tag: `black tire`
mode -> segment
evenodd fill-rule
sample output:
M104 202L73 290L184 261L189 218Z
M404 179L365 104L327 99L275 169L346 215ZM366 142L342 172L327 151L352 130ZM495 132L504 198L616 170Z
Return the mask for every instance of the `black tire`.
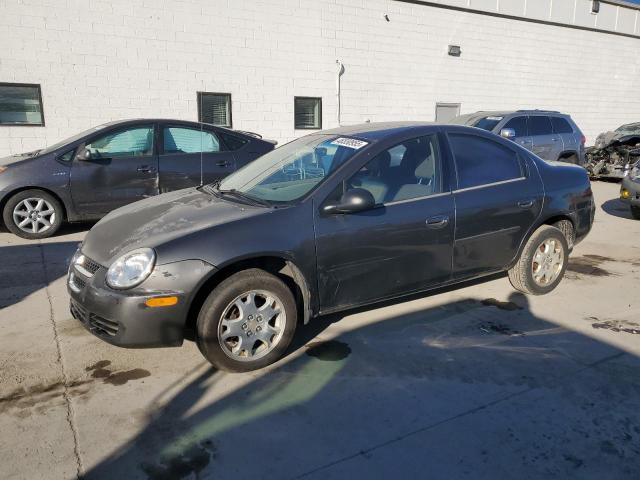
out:
M640 220L640 207L636 206L630 206L630 211L633 218L637 220Z
M284 282L274 275L260 269L248 269L234 274L220 283L209 295L205 301L199 313L197 321L197 335L196 342L203 356L215 367L221 370L233 372L246 372L262 368L280 359L285 352L293 338L298 320L296 303L292 292ZM236 299L251 291L265 291L275 295L282 305L286 316L282 334L270 352L254 360L242 360L233 358L223 347L219 339L219 330L223 315ZM254 325L248 328L259 328ZM264 348L263 344L256 348Z
M9 231L20 237L28 239L40 239L49 237L53 235L58 231L64 220L64 210L60 202L52 195L44 191L37 189L31 189L17 193L10 198L5 205L3 211L3 218L4 224ZM22 202L29 199L40 199L49 204L54 212L53 216L49 214L47 221L52 220L49 227L38 221L39 232L28 232L19 227L14 217L14 209Z
M570 251L573 248L575 240L575 231L572 222L569 220L561 220L554 223L553 226L559 229L565 236Z
M566 237L558 228L552 226L544 225L536 230L531 236L527 242L517 262L508 272L509 279L512 285L515 289L527 294L536 295L544 295L554 290L563 278L568 262L568 253L569 249ZM555 239L560 245L562 249L561 255L563 260L562 265L557 275L554 280L545 285L539 284L534 278L534 256L543 243L551 239Z

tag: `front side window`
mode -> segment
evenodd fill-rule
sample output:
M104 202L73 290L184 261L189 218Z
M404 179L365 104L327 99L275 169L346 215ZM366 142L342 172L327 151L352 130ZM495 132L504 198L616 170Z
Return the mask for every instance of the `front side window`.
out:
M357 139L322 135L308 135L280 147L262 156L223 180L219 186L219 191L236 190L248 196L271 202L290 202L301 198L325 180L329 175L361 149L366 147L368 143Z
M516 137L523 137L528 136L527 121L527 117L523 116L518 116L520 117L515 117L511 119L505 124L503 128L508 129L514 129Z
M178 127L165 127L163 130L163 145L165 154L171 154L208 153L220 152L220 142L214 133L190 128Z
M154 129L152 124L145 126L139 126L107 134L96 139L85 146L97 158L136 156L140 156L151 155L153 150L153 139Z
M347 188L363 188L371 193L377 204L382 204L423 197L441 192L441 167L438 143L436 135L429 135L408 140L377 155L357 172L347 183ZM401 157L398 162L397 157L401 151Z
M0 125L23 125L44 126L44 120L41 93L40 85L3 83L0 83Z
M458 175L458 188L462 189L481 186L523 177L522 168L516 153L510 149L494 141L477 136L464 134L448 134L449 140L454 154Z
M552 126L550 119L546 116L529 116L529 131L531 136L546 135L550 135L553 133Z

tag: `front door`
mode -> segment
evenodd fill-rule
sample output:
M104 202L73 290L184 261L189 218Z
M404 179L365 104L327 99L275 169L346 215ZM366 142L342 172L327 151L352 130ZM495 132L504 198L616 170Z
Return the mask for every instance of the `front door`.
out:
M408 140L380 153L341 185L326 201L338 198L346 189L359 188L368 190L376 200L377 208L354 214L325 214L317 207L315 217L317 264L321 311L327 311L357 305L417 291L450 279L454 218L454 206L452 196L443 180L443 161L437 135L429 135Z
M91 152L91 159L83 161L74 158L71 171L71 193L76 210L86 217L99 217L118 207L158 194L158 171L157 156L154 151L154 125L150 123L115 129L88 140L85 144L80 146L79 152L86 148Z
M165 124L161 129L162 146L159 157L159 171L160 191L164 192L196 186L202 183L207 184L223 178L236 170L236 163L233 153L225 148L224 144L212 129L200 129L186 126Z
M448 137L455 160L458 174L458 187L454 192L456 211L455 244L453 258L453 276L458 279L503 270L515 258L521 243L534 223L542 207L543 195L542 183L534 165L510 147L483 136L465 133L449 133Z

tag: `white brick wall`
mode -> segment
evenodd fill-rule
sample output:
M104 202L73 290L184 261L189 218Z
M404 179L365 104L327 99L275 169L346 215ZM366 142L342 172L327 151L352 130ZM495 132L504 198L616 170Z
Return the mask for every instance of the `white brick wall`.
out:
M390 120L434 120L435 102L460 102L464 113L481 109L546 108L570 112L591 142L597 133L630 121L640 121L640 39L498 18L390 0L0 0L0 82L41 83L46 127L0 127L0 156L41 147L94 125L115 119L141 117L197 118L196 91L231 92L234 128L255 131L281 142L309 132L293 130L293 96L322 96L324 128L336 126L336 59L343 61L342 100L343 123ZM461 58L449 57L445 52L449 43L462 46ZM390 23L382 17L388 12Z

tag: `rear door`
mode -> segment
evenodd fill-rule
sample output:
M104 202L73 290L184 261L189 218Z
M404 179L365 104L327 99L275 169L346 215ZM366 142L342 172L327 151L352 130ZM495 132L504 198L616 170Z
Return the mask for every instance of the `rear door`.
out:
M559 134L555 133L552 126L551 119L545 115L529 115L529 130L532 140L532 151L540 157L546 160L558 160L563 148L562 140Z
M580 150L580 135L574 133L573 127L570 124L565 118L559 117L551 117L552 124L554 132L556 135L560 136L563 146L563 152L575 152L576 156Z
M83 216L94 217L103 215L114 209L135 201L158 194L158 161L154 145L155 127L153 123L143 123L135 125L113 129L90 138L75 151L82 151L85 147L91 151L92 158L87 161L73 160L71 172L71 193L75 208Z
M160 129L159 176L159 187L161 192L165 192L199 185L201 181L206 184L224 178L236 169L236 164L233 152L228 149L214 129L207 127L200 128L181 124L161 123Z
M502 270L513 260L523 239L540 213L543 199L542 183L536 170L529 159L507 144L477 135L459 132L449 132L448 138L455 160L459 185L453 193L456 207L455 240L453 255L453 276L458 279Z

